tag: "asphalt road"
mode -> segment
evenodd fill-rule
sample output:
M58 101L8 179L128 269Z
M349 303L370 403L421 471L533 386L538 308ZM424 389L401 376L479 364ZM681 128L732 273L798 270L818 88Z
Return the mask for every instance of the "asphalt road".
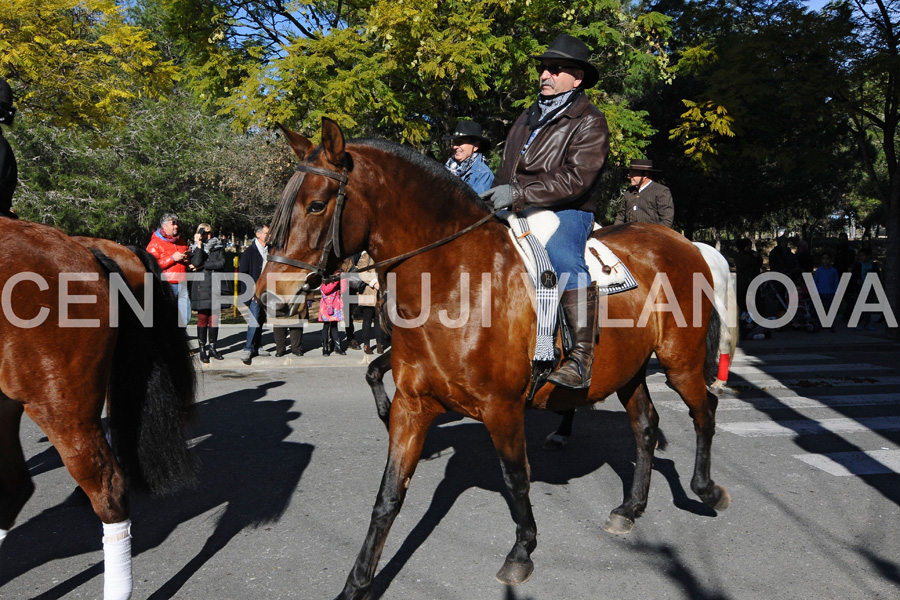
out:
M657 453L648 509L629 536L611 536L601 529L609 511L618 504L631 479L634 445L624 412L614 398L578 414L572 443L559 453L541 450L542 440L558 423L554 414L527 413L527 437L533 480L531 496L539 533L532 580L517 588L506 588L493 578L514 541L515 532L495 452L482 425L468 420L443 419L431 432L404 507L390 534L376 580L376 597L387 599L619 599L752 600L825 598L900 599L900 414L896 344L858 340L850 346L846 335L821 332L792 345L787 338L748 343L736 359L731 381L740 396L721 400L713 458L713 477L730 491L734 504L718 514L702 505L689 489L694 449L693 428L686 409L658 372L650 376L651 392L661 416L662 441ZM358 351L345 357L307 356L287 363L270 358L246 368L235 360L204 372L199 420L191 435L203 467L199 486L168 498L133 498L135 598L330 599L338 594L362 542L385 461L387 437L365 384L363 358ZM42 432L26 419L21 436L37 490L0 550L0 599L98 598L102 595L101 528L92 510L72 494L74 484Z

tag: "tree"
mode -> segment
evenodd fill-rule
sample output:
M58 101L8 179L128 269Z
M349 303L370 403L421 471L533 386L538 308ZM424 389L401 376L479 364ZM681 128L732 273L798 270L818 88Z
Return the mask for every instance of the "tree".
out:
M676 223L684 227L688 236L696 228L726 229L736 233L826 220L841 205L856 164L849 152L851 142L848 118L836 105L831 91L841 75L833 60L834 51L845 46L853 31L847 15L829 15L809 12L796 0L717 1L711 2L677 1L663 5L674 21L673 50L677 63L674 86L649 88L636 107L651 110L653 126L661 132L653 139L653 157L667 166L666 179L676 197Z
M834 14L846 13L852 10L857 33L854 44L840 56L844 84L835 90L835 97L850 116L860 158L874 196L882 203L888 232L887 251L884 271L886 292L895 316L900 316L900 141L897 136L900 125L900 4L895 0L845 0L830 4L826 9Z
M292 173L292 159L271 134L236 134L224 120L203 114L190 95L177 89L166 102L148 99L130 105L130 116L123 126L98 132L24 120L16 126L11 137L18 156L29 158L20 162L20 185L15 198L15 207L23 218L56 226L69 234L80 234L144 245L164 212L177 212L190 227L202 221L211 223L217 232L239 234L251 231L255 223L269 221L281 188Z
M668 76L666 41L669 30L668 20L657 13L644 11L640 5L618 0L580 0L569 4L550 0L449 0L438 2L415 0L324 1L290 5L273 0L249 4L235 0L141 0L144 5L156 3L167 16L167 33L175 37L194 88L205 101L213 102L241 128L270 127L279 121L301 130L318 131L321 116L331 116L352 135L376 135L412 144L424 151L444 153L439 142L460 117L481 121L490 139L503 140L514 118L538 94L531 56L539 53L559 32L570 32L587 41L603 74L601 88L591 92L592 99L606 112L612 129L614 160L640 157L650 131L645 113L631 109L628 96L645 81Z
M178 69L170 62L162 60L160 54L144 29L125 24L119 7L111 0L4 0L0 5L0 72L13 86L19 111L36 122L48 122L60 126L77 125L96 128L124 119L130 110L129 102L141 98L162 98L178 76Z

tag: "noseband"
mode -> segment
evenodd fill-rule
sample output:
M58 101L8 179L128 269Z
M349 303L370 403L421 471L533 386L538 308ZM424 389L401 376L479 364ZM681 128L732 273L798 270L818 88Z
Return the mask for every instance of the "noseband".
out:
M267 256L267 262L281 263L290 266L311 271L321 277L325 276L325 268L332 250L338 259L342 259L342 248L340 234L340 226L343 209L346 201L345 187L348 181L348 176L346 167L341 173L309 165L298 164L294 175L288 185L294 184L292 189L285 191L290 196L295 196L305 179L306 174L317 174L338 181L340 185L337 193L335 209L332 220L331 232L322 252L318 265L314 265L284 256L272 255Z

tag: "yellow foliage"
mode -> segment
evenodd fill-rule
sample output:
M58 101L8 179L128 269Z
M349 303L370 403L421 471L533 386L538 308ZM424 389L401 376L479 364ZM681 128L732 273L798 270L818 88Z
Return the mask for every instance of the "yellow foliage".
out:
M734 137L735 133L732 128L734 120L728 113L726 108L711 101L702 104L687 100L682 100L688 110L680 116L682 121L679 126L670 131L670 139L679 139L683 145L685 155L704 171L713 170L717 165L714 156L719 153L715 145L723 137Z
M3 0L0 4L0 73L13 85L17 108L39 120L53 122L62 126L79 125L97 128L125 117L129 111L128 101L140 97L163 98L179 75L178 67L164 60L145 30L125 24L119 7L111 0Z

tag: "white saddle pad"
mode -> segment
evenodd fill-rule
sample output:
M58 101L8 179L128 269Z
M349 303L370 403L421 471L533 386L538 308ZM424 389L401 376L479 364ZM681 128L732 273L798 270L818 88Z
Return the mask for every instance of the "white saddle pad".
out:
M510 228L509 234L523 261L530 275L535 279L535 260L528 244L522 243L522 238L530 231L544 247L560 225L558 218L554 212L546 209L530 208L515 214L505 210L497 214L508 221ZM606 245L596 239L590 238L586 246L585 259L589 269L591 280L597 282L599 293L608 295L628 290L637 287L637 283L627 268ZM527 218L529 231L523 231L514 216ZM609 273L604 272L604 265L609 267ZM595 224L594 230L601 228Z

